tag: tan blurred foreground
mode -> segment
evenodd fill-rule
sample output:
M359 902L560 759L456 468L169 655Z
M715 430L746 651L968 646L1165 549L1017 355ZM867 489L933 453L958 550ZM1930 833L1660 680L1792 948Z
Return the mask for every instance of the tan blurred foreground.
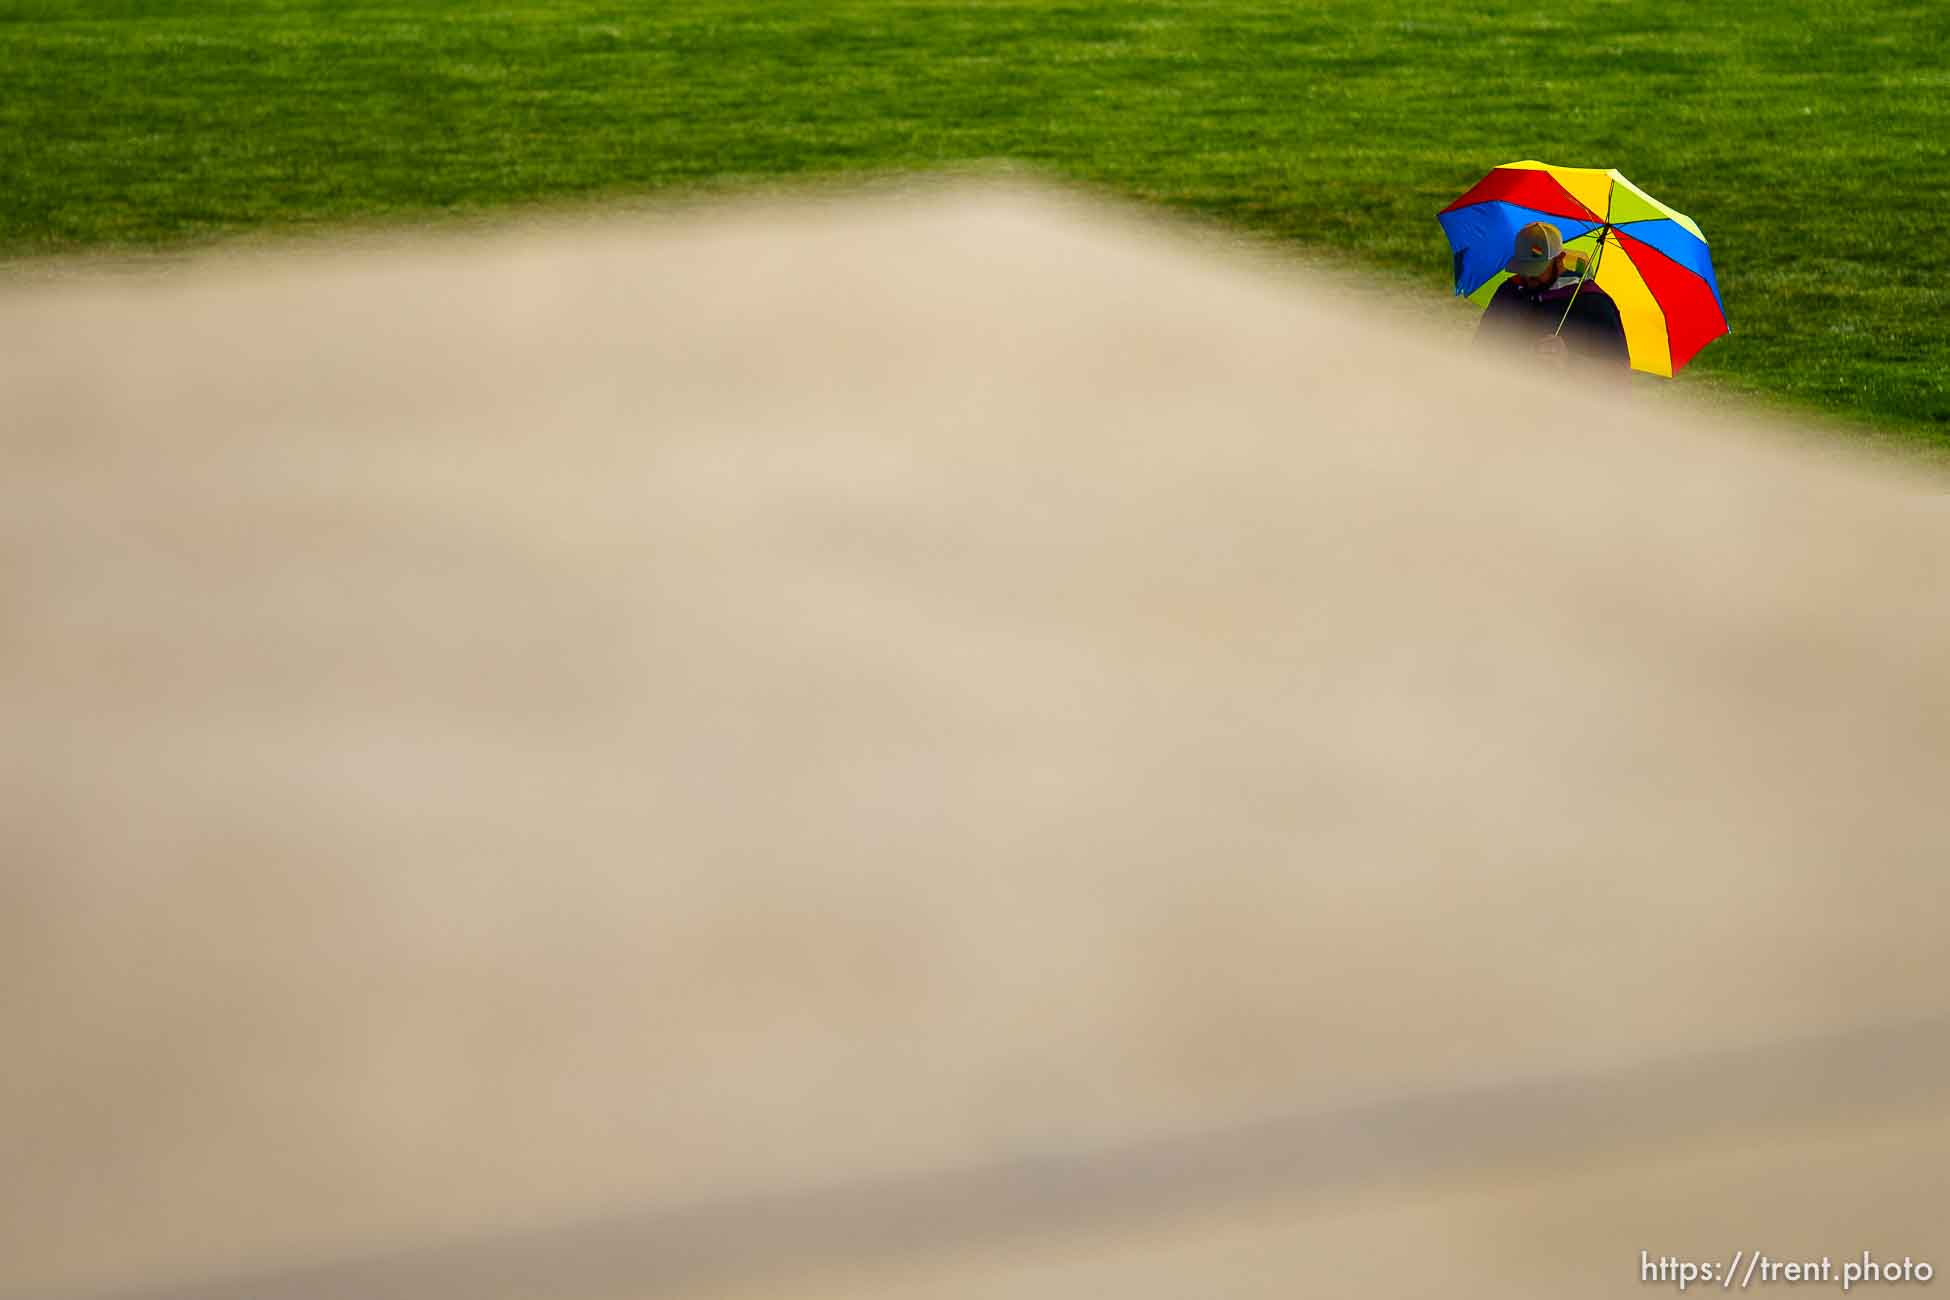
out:
M0 294L0 707L9 723L0 758L0 1295L193 1297L1072 1296L1645 1296L1640 1256L1922 1259L1949 1269L1950 497L1797 440L1536 386L1213 243L1033 190L961 188L774 204L321 257L215 262L136 284L107 279Z

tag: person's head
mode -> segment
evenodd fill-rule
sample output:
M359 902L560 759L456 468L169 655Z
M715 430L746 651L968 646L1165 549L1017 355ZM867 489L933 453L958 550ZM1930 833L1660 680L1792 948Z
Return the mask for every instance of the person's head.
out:
M1532 222L1518 231L1511 258L1505 267L1522 287L1532 289L1547 287L1562 273L1565 257L1561 231L1549 222Z
M1565 263L1565 256L1561 254L1536 274L1514 273L1512 277L1521 288L1533 291L1538 291L1548 288L1561 277Z

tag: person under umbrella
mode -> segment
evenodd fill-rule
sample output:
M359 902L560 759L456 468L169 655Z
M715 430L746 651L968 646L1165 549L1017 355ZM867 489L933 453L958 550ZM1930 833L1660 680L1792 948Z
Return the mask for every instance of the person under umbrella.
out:
M1477 328L1477 341L1529 347L1546 364L1561 367L1573 360L1628 374L1630 363L1624 328L1615 302L1589 275L1591 261L1582 253L1566 252L1558 226L1538 220L1518 230L1511 257L1504 267L1510 274L1491 299Z

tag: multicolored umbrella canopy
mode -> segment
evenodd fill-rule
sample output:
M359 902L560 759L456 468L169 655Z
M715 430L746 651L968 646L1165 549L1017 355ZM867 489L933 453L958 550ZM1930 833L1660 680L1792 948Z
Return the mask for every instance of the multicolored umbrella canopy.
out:
M1504 279L1517 231L1533 221L1547 221L1559 227L1566 249L1585 253L1597 269L1592 280L1617 304L1633 369L1670 377L1706 344L1729 330L1704 235L1692 219L1649 196L1614 169L1570 168L1530 160L1500 165L1437 216L1453 249L1456 292L1485 307Z

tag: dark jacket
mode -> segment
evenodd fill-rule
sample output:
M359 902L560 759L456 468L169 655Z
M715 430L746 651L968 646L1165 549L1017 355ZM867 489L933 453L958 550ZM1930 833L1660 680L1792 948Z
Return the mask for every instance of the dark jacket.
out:
M1506 281L1494 294L1478 326L1476 340L1526 346L1557 331L1560 319L1564 320L1561 336L1571 357L1629 366L1628 348L1616 304L1594 283L1586 283L1579 289L1580 275L1568 270L1552 286L1536 292L1521 289L1514 279Z

